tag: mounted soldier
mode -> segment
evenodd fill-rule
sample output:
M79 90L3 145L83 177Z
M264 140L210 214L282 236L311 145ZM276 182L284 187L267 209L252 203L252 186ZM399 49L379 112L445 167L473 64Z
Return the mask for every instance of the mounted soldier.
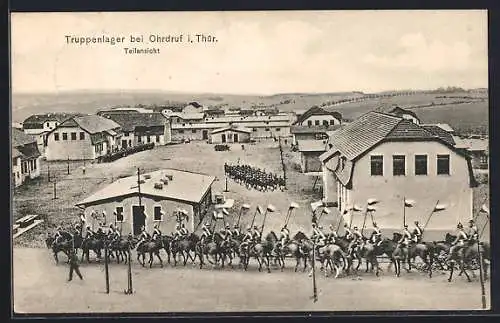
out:
M458 231L456 239L452 242L452 246L450 248L448 259L449 260L453 256L455 252L459 250L465 246L465 241L466 241L470 240L464 229L462 224L458 223L457 227Z
M344 238L348 240L352 240L353 236L352 237L352 232L351 230L347 224L346 222L343 227L345 232L344 237Z
M91 228L92 227L88 226L86 228L86 233L85 240L88 240L94 238L96 234Z
M161 239L162 234L159 228L159 226L160 225L156 224L155 223L154 228L152 235L152 240L155 241L159 238Z
M64 235L65 231L63 230L62 226L58 226L56 229L56 232L54 236L54 244L59 243L64 239Z
M185 227L184 223L182 221L180 231L182 239L183 238L184 238L188 236L189 235L189 231Z
M471 244L479 241L479 232L477 227L475 224L474 220L469 220L469 228L468 237Z
M371 242L376 246L380 246L380 244L382 241L382 236L381 231L376 222L373 222L373 230L371 238Z
M255 225L253 229L253 240L257 243L261 241L261 234L260 230L259 230L257 225Z
M412 241L416 243L421 243L422 239L423 230L419 225L419 221L414 221L415 227L414 231L413 232L413 237Z
M149 233L146 230L145 226L143 225L141 229L140 239L137 245L136 249L145 242L149 241L151 237Z
M359 243L362 242L363 238L363 237L357 226L354 226L351 236L352 239L350 243L349 248L348 255L356 255L356 251Z
M224 234L224 238L229 241L232 237L233 233L232 233L230 225L227 224L225 227Z
M408 225L406 224L405 223L401 238L398 242L398 244L405 248L408 248L409 245L411 240L412 240L412 235L408 228Z
M235 239L236 237L236 239L240 237L240 235L239 226L236 224L234 224L232 234Z
M334 226L331 224L329 225L330 233L328 235L328 239L327 239L329 243L333 244L335 243L338 236Z
M253 241L253 234L251 226L247 226L247 229L245 234L243 238L243 242L249 242Z
M210 225L209 223L205 223L202 227L201 242L203 244L204 244L206 239L210 239L212 237L212 233L210 229Z
M289 240L290 232L287 227L287 225L285 225L282 229L280 233L280 240L282 250L285 247Z

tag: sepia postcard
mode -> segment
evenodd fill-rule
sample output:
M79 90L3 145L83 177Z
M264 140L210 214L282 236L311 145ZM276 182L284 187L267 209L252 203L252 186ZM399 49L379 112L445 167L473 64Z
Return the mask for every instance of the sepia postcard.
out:
M12 13L10 18L12 93L11 119L12 275L13 314L256 312L490 310L490 247L488 89L488 31L486 10L364 11L144 12Z

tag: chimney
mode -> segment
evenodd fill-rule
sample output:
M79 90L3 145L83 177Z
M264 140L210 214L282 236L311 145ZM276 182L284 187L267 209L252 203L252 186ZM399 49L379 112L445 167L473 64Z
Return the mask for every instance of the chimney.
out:
M155 189L162 189L163 187L163 183L155 183L154 186Z

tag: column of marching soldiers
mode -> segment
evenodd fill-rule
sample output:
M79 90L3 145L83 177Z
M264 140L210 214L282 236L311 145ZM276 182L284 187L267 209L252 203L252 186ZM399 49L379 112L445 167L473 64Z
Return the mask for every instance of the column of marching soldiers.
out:
M232 165L225 163L224 165L224 169L226 176L228 176L236 182L244 185L249 189L253 189L261 191L266 191L270 190L273 191L277 189L283 190L285 186L285 182L284 178L272 173L267 172L259 168L244 164L239 164Z
M151 234L143 228L138 238L130 234L126 237L121 237L121 232L111 223L106 233L101 227L95 232L87 225L84 238L82 234L85 221L84 217L71 230L65 230L60 226L54 236L46 239L47 247L52 248L57 262L57 253L61 251L67 254L71 251L83 249L82 262L85 254L89 262L89 251L95 252L99 260L101 256L101 249L106 245L112 258L126 261L126 255L129 250L136 249L138 262L145 266L145 255L149 254L149 263L151 268L155 255L164 267L159 251L166 250L169 264L172 254L176 266L178 254L184 258L184 266L189 258L194 262L198 256L201 268L206 258L212 264L222 263L223 268L226 259L232 268L232 260L237 256L246 271L250 258L258 260L260 272L264 263L270 273L270 260L278 261L283 270L285 257L295 257L297 261L296 270L300 260L304 261L304 271L308 261L313 262L319 260L323 266L324 261L333 270L335 266L340 266L348 272L353 260L358 259L358 268L362 259L374 261L372 256L385 256L394 262L399 257L407 261L410 270L410 259L420 256L427 266L426 270L432 271L432 264L439 266L441 270L452 269L455 263L461 265L460 269L470 267L476 258L464 258L465 251L478 250L484 259L489 260L489 243L479 241L486 225L479 231L473 219L469 221L468 231L458 222L456 236L447 233L444 240L428 242L422 240L425 230L416 220L412 233L405 222L401 233L395 232L393 238L382 237L381 229L373 219L373 207L368 203L363 224L361 230L356 226L351 227L352 221L343 221L342 215L336 225L329 225L330 232L325 233L320 223L321 217L331 211L320 202L312 202L311 206L312 212L312 236L308 237L300 230L291 238L288 224L293 211L300 206L291 202L278 238L273 230L263 237L263 232L268 212L275 212L276 208L272 204L264 208L257 206L251 222L246 228L246 232L241 232L240 217L252 207L244 203L232 227L226 223L226 216L230 213L225 209L215 210L211 221L202 224L201 235L188 231L183 222L189 218L185 210L178 210L174 212L176 219L176 228L172 235L164 235L156 224ZM369 237L362 235L368 213L372 218L372 231ZM254 225L257 212L264 216L262 226ZM222 219L224 223L220 231L214 230L218 219ZM363 211L354 206L344 212L344 216L350 211ZM338 234L342 221L345 235ZM484 204L480 212L488 212ZM428 253L421 253L422 249Z

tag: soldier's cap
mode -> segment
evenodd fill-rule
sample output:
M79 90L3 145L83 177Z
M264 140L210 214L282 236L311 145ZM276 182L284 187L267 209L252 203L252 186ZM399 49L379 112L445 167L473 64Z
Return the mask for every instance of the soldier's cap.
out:
M359 228L356 226L354 226L354 230L357 230Z
M470 221L469 219L469 223L474 223L474 220L471 219Z
M85 228L89 230L89 229L92 227L88 226Z
M230 227L230 225L226 225L226 227L224 228L229 229Z

